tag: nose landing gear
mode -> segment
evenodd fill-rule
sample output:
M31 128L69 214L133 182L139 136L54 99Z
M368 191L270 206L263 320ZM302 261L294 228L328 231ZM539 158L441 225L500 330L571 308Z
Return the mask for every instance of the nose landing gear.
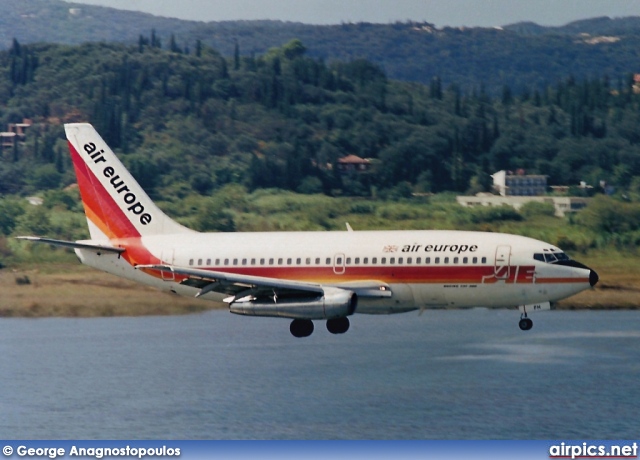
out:
M520 310L522 312L520 321L519 322L519 327L522 331L526 331L531 329L533 327L533 323L531 319L527 317L526 306L522 306L521 305Z
M519 322L519 328L524 331L530 330L533 326L533 323L531 319L526 316L526 313L524 313Z

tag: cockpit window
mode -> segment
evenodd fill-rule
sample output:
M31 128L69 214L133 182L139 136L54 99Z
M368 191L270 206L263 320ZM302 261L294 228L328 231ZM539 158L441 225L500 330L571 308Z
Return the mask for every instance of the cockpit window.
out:
M534 259L539 261L548 263L552 264L557 262L562 261L570 260L569 256L562 252L547 252L543 253L534 253Z

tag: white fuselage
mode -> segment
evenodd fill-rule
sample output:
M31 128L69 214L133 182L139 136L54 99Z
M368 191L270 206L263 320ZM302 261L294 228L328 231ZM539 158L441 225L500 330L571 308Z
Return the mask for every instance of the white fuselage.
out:
M113 254L98 255L93 251L75 249L82 262L98 269L182 295L193 296L198 292L196 288L180 284L181 279L170 273L150 273L134 269L134 265L160 263L175 266L313 283L326 286L346 287L373 280L388 285L392 293L389 298L360 299L356 312L373 314L402 312L423 308L512 307L559 300L588 288L590 271L585 267L557 265L534 259L534 254L561 252L558 248L538 240L514 235L479 232L449 231L358 231L350 232L199 233L151 236L110 243L127 247L128 258ZM208 292L202 297L221 303L226 295Z

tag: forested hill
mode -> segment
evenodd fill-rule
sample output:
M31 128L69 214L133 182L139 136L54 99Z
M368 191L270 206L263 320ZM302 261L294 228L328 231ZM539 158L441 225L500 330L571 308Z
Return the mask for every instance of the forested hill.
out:
M379 67L365 60L327 63L308 56L304 43L294 40L261 56L227 58L201 44L191 54L159 48L151 37L143 37L139 44L25 45L15 41L9 51L0 53L0 122L3 126L30 118L34 123L23 142L3 148L0 163L0 194L28 194L50 189L58 190L75 182L62 129L62 122L90 121L117 151L146 190L156 197L184 197L194 194L206 195L228 183L240 184L250 188L281 188L300 192L368 196L408 196L413 192L475 192L487 189L490 174L504 168L548 175L551 185L577 185L581 180L596 186L603 180L633 198L640 190L640 97L632 79L567 78L542 90L516 96L507 86L498 98L483 92L465 93L454 87L445 89L437 79L428 86L390 80ZM344 174L337 168L339 158L352 154L371 160L368 172Z
M390 78L426 83L436 76L447 86L454 83L467 92L482 86L490 94L499 94L505 84L517 92L542 88L569 76L611 77L640 71L640 18L599 18L571 23L561 27L543 27L528 22L497 28L439 29L428 23L360 24L347 23L333 26L319 26L273 21L198 22L156 17L146 14L64 2L60 0L22 0L18 2L5 2L0 20L0 46L9 47L14 38L24 44L39 42L74 44L98 41L136 43L141 35L149 35L152 30L165 48L172 46L192 50L198 39L230 58L237 50L242 56L260 55L293 39L300 39L308 48L308 55L329 62L334 60L345 61L363 58L380 65Z

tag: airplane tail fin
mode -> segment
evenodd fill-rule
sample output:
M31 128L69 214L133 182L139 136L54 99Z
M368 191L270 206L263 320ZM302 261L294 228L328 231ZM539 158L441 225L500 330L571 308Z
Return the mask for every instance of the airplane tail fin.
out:
M171 219L157 207L119 160L91 124L84 123L65 124L65 130L92 240L96 240L194 232Z

